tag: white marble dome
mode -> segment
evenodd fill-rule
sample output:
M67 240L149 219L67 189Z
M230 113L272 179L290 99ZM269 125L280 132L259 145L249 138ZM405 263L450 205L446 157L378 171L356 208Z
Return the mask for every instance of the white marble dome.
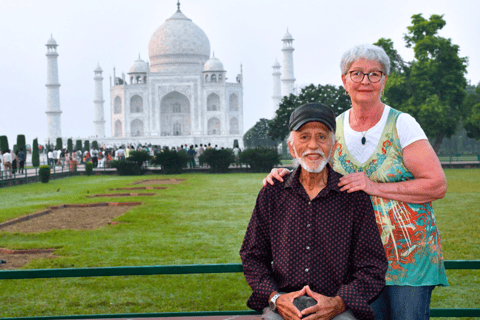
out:
M204 71L224 71L224 68L222 62L217 58L213 55L205 64L204 67Z
M282 40L294 40L292 36L289 32L287 28L287 31Z
M129 73L147 73L148 71L148 64L143 60L139 57L134 63L131 67Z
M210 44L207 36L202 29L195 24L179 10L155 31L151 38L148 49L151 67L151 71L154 72L169 70L169 66L174 65L198 64L202 67L205 62L209 59L210 53Z
M53 35L52 34L49 40L48 40L46 45L49 46L58 46L54 38L53 39Z

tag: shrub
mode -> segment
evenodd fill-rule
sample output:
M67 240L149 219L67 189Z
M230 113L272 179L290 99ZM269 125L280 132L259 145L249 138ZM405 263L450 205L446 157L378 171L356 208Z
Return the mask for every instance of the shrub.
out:
M55 150L59 150L63 149L63 145L62 138L58 138L57 137L56 142Z
M80 150L81 152L82 148L82 141L80 140L76 140L75 150L77 151Z
M3 154L6 150L10 149L9 148L9 145L7 136L3 135L5 136L0 136L0 152L1 150Z
M117 169L118 174L122 176L139 175L145 174L145 170L134 161L125 160L121 160L119 161L115 160L113 161L112 162L112 167Z
M48 183L50 178L50 167L47 165L42 165L44 166L40 166L39 170L39 174L41 182L44 183Z
M244 151L240 155L240 163L247 163L254 172L269 172L275 165L280 164L280 156L274 148L259 147L255 148L248 149Z
M125 160L135 162L141 167L145 161L149 161L153 158L145 151L130 151L129 157Z
M157 154L155 159L153 162L156 164L161 165L163 171L167 174L181 173L189 161L188 156L185 152L178 152L174 150L165 149Z
M19 134L18 136L17 134L17 146L18 150L23 150L25 153L26 155L26 144L25 135L23 135Z
M92 175L93 171L93 163L91 162L87 162L85 165L85 171L87 176L88 176Z
M200 157L199 161L202 163L207 163L210 167L210 171L216 173L227 172L229 165L235 161L234 155L232 149L216 150L212 148L205 151Z
M84 145L84 151L90 151L90 144L89 140L85 140Z
M39 155L38 140L36 137L33 141L32 150L32 164L35 168L39 167L40 162Z
M95 147L95 149L99 150L98 146L98 142L95 140L93 141L92 142L92 148Z
M71 138L70 137L67 141L67 149L69 153L72 153L73 149L73 142Z

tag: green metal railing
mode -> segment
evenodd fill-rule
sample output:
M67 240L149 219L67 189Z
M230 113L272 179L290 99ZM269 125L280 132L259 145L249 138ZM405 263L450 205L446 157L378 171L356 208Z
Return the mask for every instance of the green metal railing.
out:
M234 264L183 265L161 266L136 266L114 267L90 268L35 269L31 270L6 270L0 271L0 280L38 279L43 278L97 277L114 276L135 276L158 275L193 274L218 273L236 273L243 272L243 268L241 264ZM219 311L156 313L128 314L77 315L71 316L59 316L16 318L5 318L2 320L43 319L82 319L131 318L172 317L230 316L237 315L258 315L258 312L249 310L243 311ZM435 308L431 310L431 317L480 317L480 308L458 309L445 309ZM445 269L480 269L480 260L453 260L445 262Z

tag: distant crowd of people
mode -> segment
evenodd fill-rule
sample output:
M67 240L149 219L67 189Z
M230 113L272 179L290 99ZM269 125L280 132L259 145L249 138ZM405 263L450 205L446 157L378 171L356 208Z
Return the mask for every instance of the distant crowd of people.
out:
M6 178L11 177L16 174L18 168L18 173L24 173L24 169L26 157L26 154L23 148L21 148L15 152L9 149L5 150L2 153L0 150L0 171L3 176L4 173Z
M68 165L72 161L78 164L83 164L89 162L93 164L94 168L101 167L99 168L110 167L113 160L123 160L129 157L131 151L144 151L153 156L164 150L174 150L178 152L185 152L189 158L188 166L192 168L205 166L200 160L200 156L208 149L222 150L226 148L209 144L199 144L191 145L185 144L175 147L164 147L136 144L131 144L116 146L102 144L99 148L93 147L89 150L74 150L70 153L67 148L55 150L53 146L43 145L39 145L39 154L45 153L47 157L47 164L51 167L63 167ZM24 173L26 158L26 151L21 148L18 151L14 152L9 149L0 154L0 164L1 172L7 177L19 173ZM239 166L239 156L241 151L239 147L234 147L233 151L235 158L235 163Z

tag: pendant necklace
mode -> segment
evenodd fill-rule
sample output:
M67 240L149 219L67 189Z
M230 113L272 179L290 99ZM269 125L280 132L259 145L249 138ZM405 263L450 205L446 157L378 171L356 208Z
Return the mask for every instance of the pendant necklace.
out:
M362 145L365 145L366 143L366 136L365 138L366 132L369 130L362 132L362 136L361 141Z

